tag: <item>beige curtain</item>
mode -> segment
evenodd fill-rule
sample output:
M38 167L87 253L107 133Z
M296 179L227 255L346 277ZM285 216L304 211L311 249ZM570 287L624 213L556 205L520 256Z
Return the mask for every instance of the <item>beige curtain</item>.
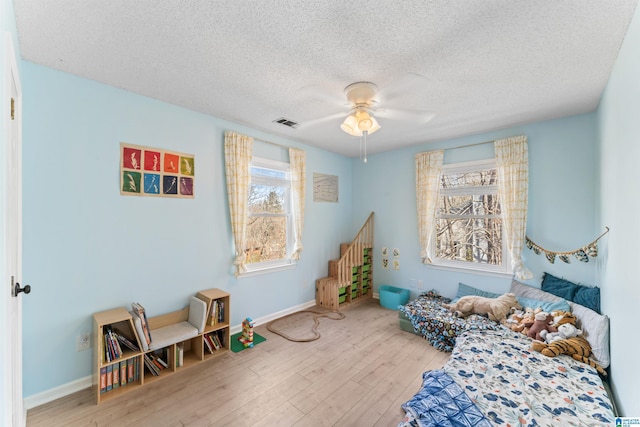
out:
M417 206L418 228L418 235L421 248L421 257L424 264L432 263L431 244L431 240L434 236L435 222L435 215L438 202L439 192L439 179L441 174L444 154L444 150L440 150L416 154L416 190Z
M502 212L504 233L511 258L512 268L516 278L522 280L532 279L533 275L524 264L522 257L522 251L525 240L528 199L528 148L526 136L518 136L494 141L499 184L499 194Z
M295 239L293 251L291 258L298 261L303 250L302 237L304 222L305 192L306 156L305 151L293 148L289 148L292 204L294 240Z
M225 134L225 164L227 188L231 223L235 249L235 276L246 272L246 255L244 250L246 242L248 199L250 188L250 165L252 158L253 138L228 131Z

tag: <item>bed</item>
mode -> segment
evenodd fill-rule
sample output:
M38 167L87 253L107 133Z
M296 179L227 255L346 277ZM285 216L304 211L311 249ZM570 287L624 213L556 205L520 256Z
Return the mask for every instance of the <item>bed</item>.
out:
M524 335L489 321L490 325L476 319L465 325L440 310L446 299L429 292L403 307L400 311L419 327L414 329L431 343L435 342L440 345L435 347L447 352L453 340L451 357L442 369L424 372L422 388L408 401L402 405L406 415L399 426L556 426L611 426L615 418L615 407L609 398L605 384L595 369L566 355L550 358L531 350L531 340ZM544 291L514 281L510 291L521 297L549 303L566 303L578 319L593 352L592 359L606 368L609 364L608 345L608 318L591 309ZM433 325L440 325L440 336L436 338Z

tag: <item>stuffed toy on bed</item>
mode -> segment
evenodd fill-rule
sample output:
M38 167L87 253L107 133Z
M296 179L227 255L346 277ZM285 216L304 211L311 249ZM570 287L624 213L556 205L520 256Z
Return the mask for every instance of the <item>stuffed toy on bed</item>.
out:
M535 315L535 319L533 325L529 329L527 336L530 338L540 341L544 341L544 338L541 336L541 332L545 331L550 332L556 332L557 330L550 324L553 320L553 316L546 312L541 311Z
M568 323L574 325L575 327L577 323L577 319L575 315L569 311L557 310L550 313L553 317L553 321L552 325L556 328L563 324Z
M542 311L541 307L535 309L527 307L523 310L517 310L511 309L512 313L508 316L507 320L503 324L514 332L518 332L527 335L530 327L533 325L535 318L535 313Z
M540 335L547 344L550 344L554 342L562 339L566 339L582 335L582 330L576 328L573 324L569 323L563 323L557 328L557 332L548 332L544 330L540 332Z
M579 336L570 338L558 340L550 344L539 341L534 341L531 347L533 350L539 352L544 355L550 357L554 357L563 354L569 355L576 360L587 364L595 368L602 376L607 376L606 371L596 362L589 358L592 352L590 343L583 336Z
M493 321L500 322L505 321L507 316L510 312L512 307L521 308L521 307L513 293L508 293L495 298L490 298L472 295L463 296L455 303L444 305L454 312L457 317L466 317L472 314L488 315L488 318Z

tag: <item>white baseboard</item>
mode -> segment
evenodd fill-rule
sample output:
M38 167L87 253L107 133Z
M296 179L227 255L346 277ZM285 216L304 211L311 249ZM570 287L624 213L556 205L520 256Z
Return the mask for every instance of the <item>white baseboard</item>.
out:
M29 396L24 399L24 405L27 410L63 397L90 387L92 386L92 375L85 377L42 392ZM254 320L254 326L265 324L271 321L289 314L309 308L316 305L315 299L307 302ZM234 334L242 330L242 324L238 324L230 328L230 333Z
M27 410L63 397L76 392L83 390L92 386L92 375L85 377L39 393L24 398L24 405Z
M265 316L253 320L254 322L254 326L257 326L268 323L271 321L296 312L312 307L316 305L315 299L305 303L297 305L281 311ZM238 324L230 328L231 335L242 331L242 324Z

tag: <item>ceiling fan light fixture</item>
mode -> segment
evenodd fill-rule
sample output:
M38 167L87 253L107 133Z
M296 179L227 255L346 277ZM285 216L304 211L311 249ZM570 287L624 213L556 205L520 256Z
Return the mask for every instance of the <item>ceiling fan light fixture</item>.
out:
M367 131L369 135L375 132L381 128L376 119L365 110L358 109L354 114L351 114L345 118L344 122L340 126L344 132L352 136L362 136L363 131Z
M375 118L376 117L371 116L370 119L372 123L369 129L367 129L368 134L370 135L372 134L381 128L381 126L380 126Z
M354 115L350 115L345 118L344 122L340 125L341 129L346 133L352 136L362 136L362 131L358 127L358 123L356 118Z

